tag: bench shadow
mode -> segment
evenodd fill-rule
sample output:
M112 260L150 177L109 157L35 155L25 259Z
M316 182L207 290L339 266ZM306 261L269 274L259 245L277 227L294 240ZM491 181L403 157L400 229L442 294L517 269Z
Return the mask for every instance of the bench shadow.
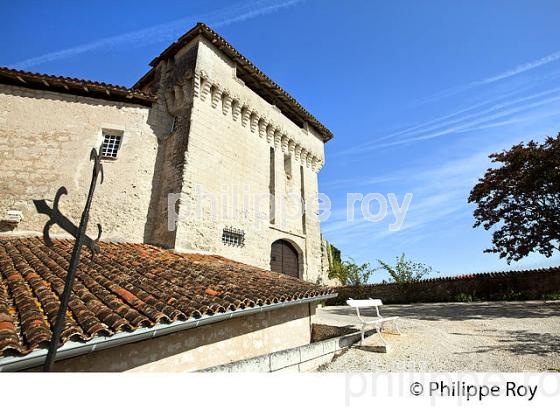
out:
M357 345L352 348L354 349L372 353L387 353L387 348L386 346L378 345L367 345L361 346Z

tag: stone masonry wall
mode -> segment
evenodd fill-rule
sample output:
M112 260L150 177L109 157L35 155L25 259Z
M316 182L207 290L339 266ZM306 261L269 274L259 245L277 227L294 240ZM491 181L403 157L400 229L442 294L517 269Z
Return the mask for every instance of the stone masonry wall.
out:
M541 299L549 295L560 294L560 267L525 271L501 272L461 276L457 277L437 278L402 284L375 284L358 287L342 286L337 288L338 296L328 301L327 304L336 305L345 305L348 298L359 299L365 299L369 298L380 299L385 303L450 302L473 300L504 300L527 299Z
M169 227L170 217L168 210L168 202L169 196L181 192L185 182L183 178L188 152L193 86L192 82L193 70L196 62L197 48L195 44L185 48L172 59L161 62L157 68L155 78L147 87L147 91L158 96L157 103L152 107L150 119L157 123L167 123L169 132L160 139L155 168L153 200L150 205L149 218L151 223L148 227L146 238L147 242L174 248L176 230Z
M206 39L200 36L169 59L158 64L153 79L144 89L158 96L152 108L85 97L0 85L0 219L11 209L23 211L24 219L15 230L15 234L41 231L47 218L37 214L32 203L33 199L53 199L58 186L65 185L70 195L61 199L61 211L78 224L86 197L91 175L90 150L101 146L103 130L116 130L124 133L117 160L104 160L105 182L97 187L91 212L89 235L96 236L95 225L99 222L103 227L103 238L156 244L182 251L199 251L213 253L270 270L270 251L272 242L281 239L291 242L299 253L301 279L319 283L328 283L322 268L320 225L317 217L318 173L324 162L324 144L316 130L307 124L298 126L236 77L236 65ZM227 226L245 231L244 247L224 245L221 234ZM274 198L270 198L271 150L274 158ZM301 192L306 211L303 216L297 212L302 206ZM175 215L179 219L175 230L170 224ZM179 196L175 203L169 201L174 193Z
M105 180L96 190L91 211L89 235L96 236L96 222L103 225L103 239L125 239L129 241L142 242L152 190L153 176L157 147L157 127L148 126L149 109L142 106L12 86L0 85L0 219L4 218L8 209L23 211L24 219L12 233L41 232L46 221L46 216L37 214L32 199L53 199L58 188L63 184L68 190L69 194L61 198L60 207L63 213L77 224L82 212L91 178L92 166L89 156L92 147L99 149L102 142L102 129L123 131L122 143L117 160L103 160ZM53 233L62 232L53 228Z
M234 64L210 43L200 37L194 76L194 91L191 115L188 149L179 209L179 219L175 245L178 250L194 250L220 254L232 259L270 270L270 245L277 239L289 240L300 251L300 276L308 281L322 282L320 226L316 216L318 184L317 173L324 161L323 143L313 132L299 127L282 114L279 110L265 101L236 77ZM244 230L246 246L240 247L222 244L222 229L229 226ZM309 207L306 217L304 233L302 217L289 217L281 212L286 209L292 210L301 191L301 180L304 184L305 200ZM270 223L269 181L270 177L270 148L274 148L276 210L274 223ZM285 160L291 165L291 179L286 175ZM282 208L280 201L288 204Z
M104 371L177 372L194 371L295 347L309 344L311 340L311 318L315 313L315 303L302 304L259 313L249 316L239 317L162 336L134 343L127 344L103 350L97 350L85 355L60 361L55 364L56 371Z

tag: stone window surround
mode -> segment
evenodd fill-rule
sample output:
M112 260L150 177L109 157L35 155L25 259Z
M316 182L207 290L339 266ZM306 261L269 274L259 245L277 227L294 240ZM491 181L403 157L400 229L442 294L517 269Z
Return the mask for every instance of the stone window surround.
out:
M243 101L217 82L209 79L208 75L203 70L195 71L193 84L194 90L194 97L204 101L209 97L212 108L221 110L224 115L231 115L232 120L236 121L241 118L241 125L248 128L252 133L258 133L259 137L266 141L270 145L276 148L281 148L283 153L294 154L294 160L317 173L319 172L324 163L323 159L308 150L299 142L276 124ZM303 128L301 132L306 132Z
M125 131L124 127L112 125L102 124L99 130L97 147L102 161L112 162L118 159L120 152L123 148L125 144ZM120 140L117 151L117 155L115 157L105 156L102 155L102 146L105 140L105 135L113 135L120 136Z
M222 235L222 241L224 245L241 247L245 247L245 232L242 230L233 228L228 226L223 228Z

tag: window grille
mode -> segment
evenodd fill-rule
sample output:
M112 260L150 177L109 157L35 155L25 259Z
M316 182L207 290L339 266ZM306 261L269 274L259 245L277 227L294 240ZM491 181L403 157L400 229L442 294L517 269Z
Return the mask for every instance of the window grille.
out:
M104 136L103 142L101 146L101 157L105 159L117 159L117 153L121 145L122 135L118 135L113 133L104 133L103 138Z
M236 229L231 227L227 227L223 229L222 238L222 242L227 245L233 246L244 247L245 234L243 230Z

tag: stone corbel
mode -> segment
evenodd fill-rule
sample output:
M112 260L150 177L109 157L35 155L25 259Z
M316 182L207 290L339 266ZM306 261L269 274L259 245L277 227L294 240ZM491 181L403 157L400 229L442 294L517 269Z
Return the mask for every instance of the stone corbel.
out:
M306 165L308 168L311 167L311 166L313 155L310 153L309 152L306 158Z
M212 98L211 103L212 108L216 108L217 107L222 95L222 91L218 86L214 85L213 85L211 89L211 95L212 93L211 100Z
M300 158L300 162L304 165L306 164L306 160L308 153L308 151L304 148L302 148L301 151Z
M237 121L239 119L241 111L241 104L238 97L233 97L232 100L232 117L234 121Z
M267 143L272 144L274 139L274 127L272 124L268 124L266 128L266 135Z
M295 160L299 162L301 157L302 149L301 145L300 144L296 144L294 150Z
M281 146L281 135L282 135L280 130L279 129L275 129L274 134L274 146L277 148Z
M254 133L257 129L259 118L258 112L256 111L252 111L250 115L250 131Z
M258 133L260 138L264 138L266 135L267 121L265 117L261 118L260 118L258 122L258 129L259 133Z
M313 156L311 162L311 167L314 172L318 172L318 168L319 160L317 157Z
M196 72L194 73L193 88L193 95L196 99L196 97L200 97L201 85L202 78L200 77L200 73Z
M286 153L288 152L288 140L289 140L286 134L282 134L281 139L281 147L283 152Z
M202 101L205 101L207 96L210 94L211 87L212 85L208 79L207 76L206 77L202 71L200 74L200 87L199 85L200 91L200 97Z
M244 104L241 110L242 126L245 127L249 123L251 112L248 106Z
M233 99L228 91L224 91L222 95L222 111L223 115L228 115L230 111L232 102Z
M290 154L294 153L295 148L295 144L294 140L290 139L289 138L288 145L288 151Z

